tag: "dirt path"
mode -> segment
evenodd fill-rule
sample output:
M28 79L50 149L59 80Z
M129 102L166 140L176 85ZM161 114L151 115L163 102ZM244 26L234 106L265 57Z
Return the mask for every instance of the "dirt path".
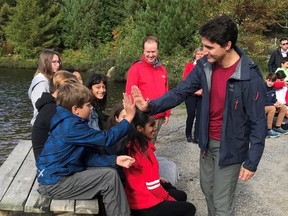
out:
M271 139L266 139L266 144L263 156L255 176L250 181L246 182L239 181L237 190L236 205L236 216L284 216L288 215L288 135L283 135L278 138ZM174 108L168 125L164 125L160 131L156 145L157 149L157 155L166 156L177 163L180 173L180 179L177 184L177 187L182 189L188 193L188 199L197 207L197 216L206 216L207 212L205 200L200 188L199 177L199 149L197 145L186 142L184 131L185 127L186 111L180 108Z

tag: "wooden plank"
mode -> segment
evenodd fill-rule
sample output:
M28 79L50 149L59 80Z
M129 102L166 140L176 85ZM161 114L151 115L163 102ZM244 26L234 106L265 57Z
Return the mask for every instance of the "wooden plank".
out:
M91 200L76 200L75 209L75 213L80 214L99 214L99 210L98 199L95 199Z
M24 159L25 159L32 146L31 141L25 140L20 140L19 142L2 165L0 168L0 199L1 201L3 197L11 183L18 170L22 164Z
M38 182L36 179L35 181L32 188L26 203L24 209L25 212L36 213L42 213L49 212L50 210L50 205L51 199L47 198L43 196L37 191L38 187Z
M50 211L57 212L74 212L74 207L75 201L73 200L54 200L54 198L51 202L50 207Z
M0 203L0 209L14 211L24 211L24 203L25 203L35 179L36 173L36 169L34 155L32 150L31 149L28 155L14 179L12 183L5 194Z

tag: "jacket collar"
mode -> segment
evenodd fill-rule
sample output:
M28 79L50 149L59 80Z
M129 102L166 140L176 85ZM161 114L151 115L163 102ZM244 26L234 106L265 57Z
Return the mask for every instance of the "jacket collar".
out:
M143 54L141 57L141 60L140 61L144 63L146 65L150 67L157 67L161 66L161 63L159 59L157 57L155 63L152 64L152 63L147 62L146 58L145 58Z
M249 58L243 51L243 50L235 46L235 50L238 54L240 57L240 59L234 73L232 74L231 78L238 80L250 80L251 76L250 75L250 69L257 66L254 62L254 61ZM212 72L214 67L214 64L212 64L207 61L207 57L204 57L197 62L197 64L202 64L206 75L206 77L211 77Z

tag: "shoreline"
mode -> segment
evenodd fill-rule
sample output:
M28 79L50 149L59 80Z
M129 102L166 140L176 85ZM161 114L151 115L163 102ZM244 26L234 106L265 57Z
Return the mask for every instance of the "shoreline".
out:
M236 216L250 216L254 215L269 216L283 216L287 215L288 209L288 159L288 135L282 135L277 138L270 138L266 139L265 149L257 171L252 179L246 182L239 180L236 192ZM188 196L188 201L193 203L197 208L196 216L207 216L207 210L205 198L200 188L199 171L199 148L197 144L190 143L186 142L185 131L186 109L181 107L172 108L172 112L168 125L163 125L159 133L156 144L156 155L163 156L173 161L177 164L179 170L180 178L176 184L177 188L185 191Z

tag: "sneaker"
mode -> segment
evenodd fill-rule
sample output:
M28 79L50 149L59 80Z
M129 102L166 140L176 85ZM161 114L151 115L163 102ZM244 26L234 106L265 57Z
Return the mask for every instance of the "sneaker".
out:
M278 128L274 127L276 128L273 128L274 131L280 134L286 134L284 135L288 134L288 130L285 130L280 127Z
M192 138L190 137L188 137L186 138L187 142L192 142Z
M279 133L275 132L273 129L269 129L271 130L268 130L266 138L275 138L280 136Z

